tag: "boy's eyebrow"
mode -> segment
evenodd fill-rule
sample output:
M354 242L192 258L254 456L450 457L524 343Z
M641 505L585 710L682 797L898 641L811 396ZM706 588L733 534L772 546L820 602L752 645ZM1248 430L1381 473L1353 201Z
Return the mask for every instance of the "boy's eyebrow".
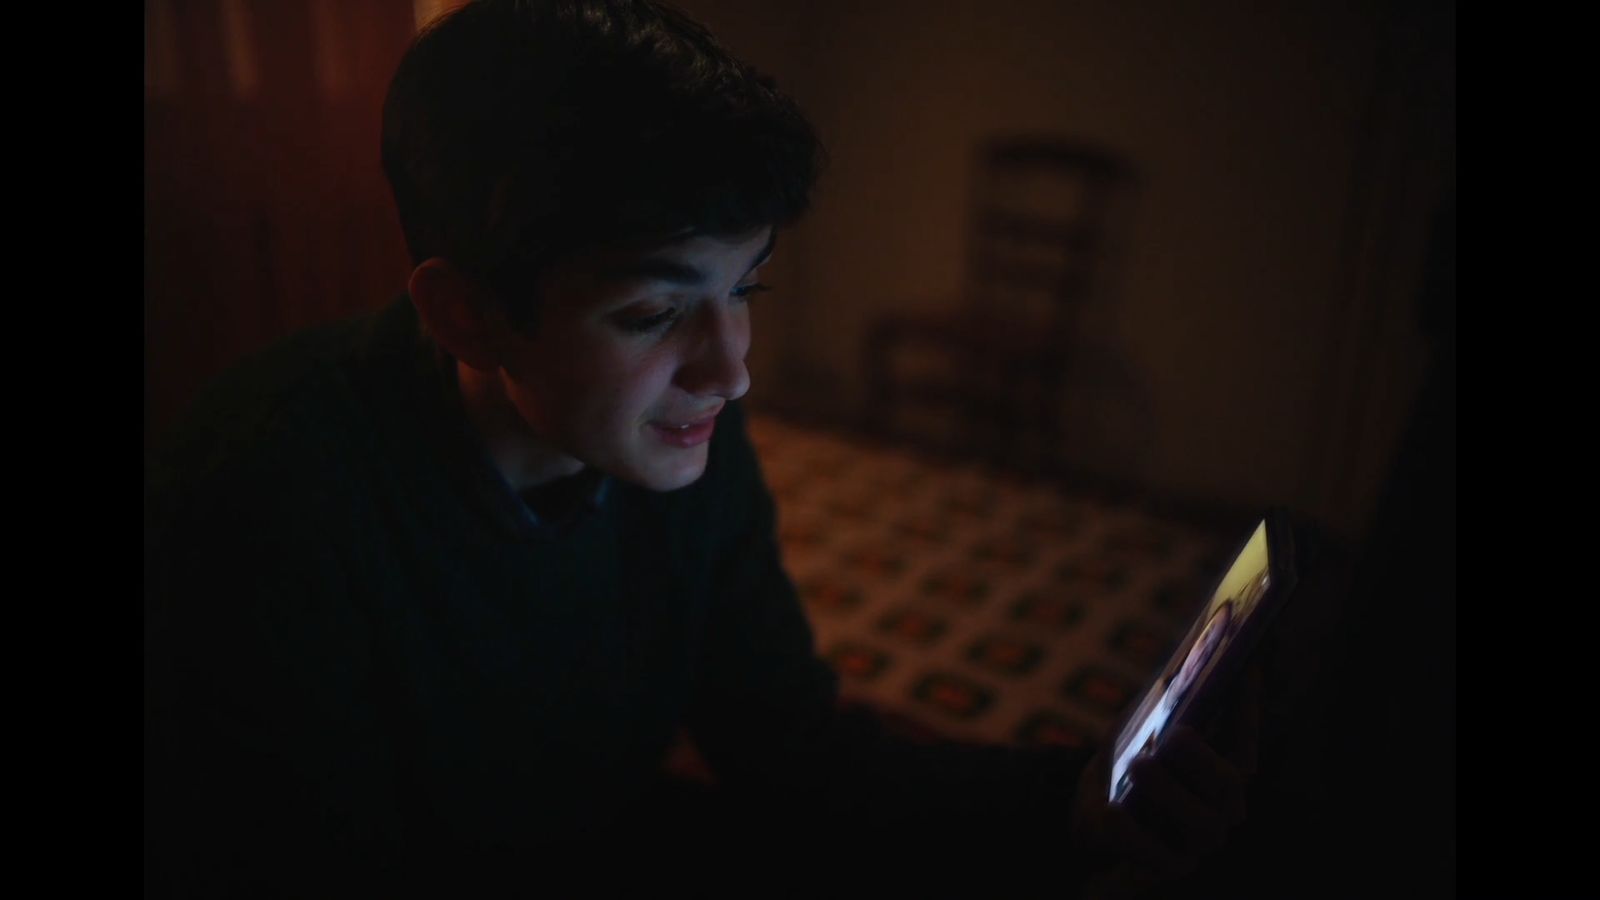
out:
M663 282L688 287L700 286L709 280L709 274L696 267L674 260L654 257L633 260L608 270L603 277L611 281L627 281L642 280ZM745 270L746 274L763 264L769 259L775 247L778 229L772 229L768 241Z
M768 240L762 249L757 254L754 260L746 269L746 274L762 265L766 263L771 256L774 250L777 238L777 229L773 228L770 233Z

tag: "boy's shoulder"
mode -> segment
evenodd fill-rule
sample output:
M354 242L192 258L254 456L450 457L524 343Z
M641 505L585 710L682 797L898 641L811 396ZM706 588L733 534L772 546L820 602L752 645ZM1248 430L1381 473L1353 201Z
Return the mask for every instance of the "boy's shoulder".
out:
M372 411L362 383L379 383L382 374L365 372L380 358L373 350L374 336L384 318L394 315L392 307L382 312L303 330L245 358L206 384L177 423L164 435L146 461L146 499L245 491L271 496L336 481L351 452L369 441L361 432L372 427Z

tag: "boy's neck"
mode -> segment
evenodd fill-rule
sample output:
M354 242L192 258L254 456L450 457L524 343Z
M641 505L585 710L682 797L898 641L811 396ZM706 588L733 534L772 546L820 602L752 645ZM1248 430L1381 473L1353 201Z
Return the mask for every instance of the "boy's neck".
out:
M579 473L585 468L584 464L548 444L532 431L505 393L498 374L481 372L457 361L457 385L466 414L485 444L498 470L513 490L521 493Z

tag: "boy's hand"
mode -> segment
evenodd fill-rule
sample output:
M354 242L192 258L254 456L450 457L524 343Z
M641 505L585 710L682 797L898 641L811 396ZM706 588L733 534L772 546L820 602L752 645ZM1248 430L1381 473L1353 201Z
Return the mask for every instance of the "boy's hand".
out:
M1248 783L1255 771L1260 712L1260 671L1252 668L1233 707L1224 714L1209 738L1187 726L1177 726L1157 754L1138 758L1129 766L1134 783L1120 805L1111 805L1107 799L1109 787L1110 747L1103 747L1081 777L1073 815L1074 849L1099 863L1122 889L1132 891L1191 874L1205 858L1222 848L1231 829L1245 821Z

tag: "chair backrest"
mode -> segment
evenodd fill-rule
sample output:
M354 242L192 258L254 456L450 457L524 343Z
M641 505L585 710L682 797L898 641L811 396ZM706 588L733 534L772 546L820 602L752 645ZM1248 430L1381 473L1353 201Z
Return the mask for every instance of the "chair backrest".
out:
M1136 180L1132 166L1117 154L1087 142L1051 136L1000 137L982 144L977 153L970 212L966 297L982 315L1030 322L1059 335L1070 331L1075 306L1089 293L1104 247L1107 222L1116 195Z

